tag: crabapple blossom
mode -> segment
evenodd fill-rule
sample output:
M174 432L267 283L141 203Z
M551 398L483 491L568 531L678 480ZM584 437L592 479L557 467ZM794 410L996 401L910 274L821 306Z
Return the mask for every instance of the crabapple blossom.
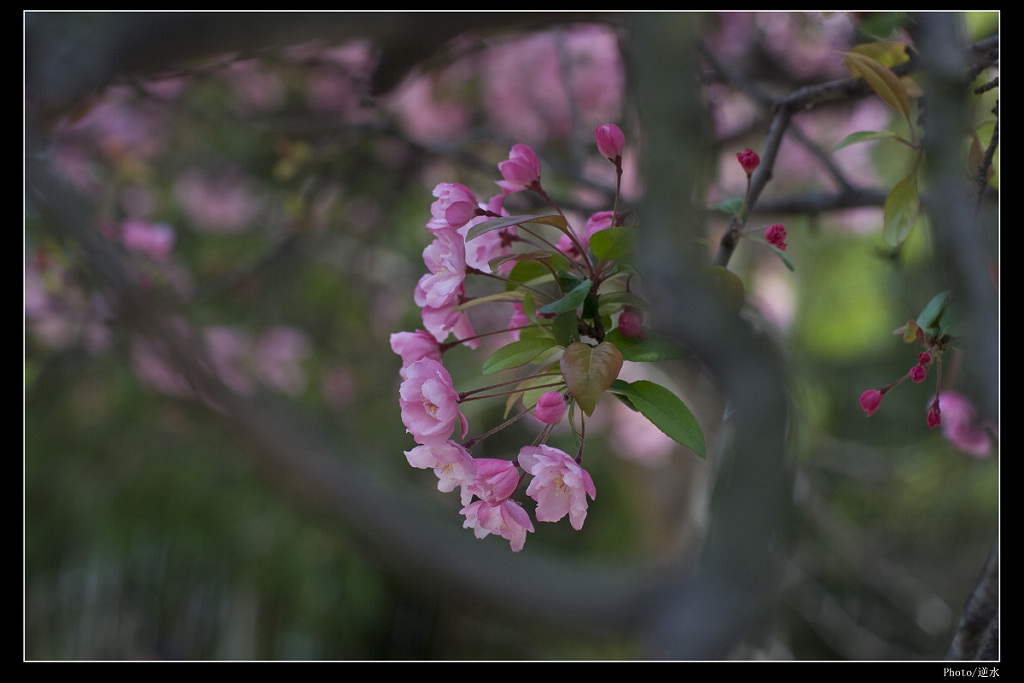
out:
M503 177L503 181L496 181L505 194L530 189L539 182L541 171L539 159L530 147L524 144L516 144L511 149L508 159L499 163L498 168Z
M765 237L767 242L781 250L785 250L787 246L784 241L786 237L786 231L782 224L777 223L768 227L765 233Z
M540 421L546 424L556 424L561 420L567 409L565 399L561 393L554 391L547 391L538 398L534 411L534 416Z
M738 160L741 166L749 178L754 171L759 166L760 162L759 156L754 152L748 148L741 152L736 154Z
M614 124L599 125L595 129L595 136L599 152L613 163L620 163L625 144L624 135L619 127Z
M546 445L522 447L518 457L519 465L534 477L525 493L537 501L536 516L539 521L558 521L568 513L571 525L577 530L581 529L587 514L587 495L594 500L596 493L596 488L590 475L568 455L560 450Z
M429 308L442 308L457 302L461 295L466 271L464 242L461 236L455 232L442 231L437 233L433 242L424 249L423 256L424 261L430 271L421 277L414 292L414 299L418 306Z
M910 379L916 383L921 383L926 379L927 373L926 367L922 365L916 365L909 372Z
M476 469L476 475L472 482L467 486L467 492L494 506L508 499L515 493L520 481L520 473L514 463L507 460L486 458L475 459Z
M456 421L461 421L463 439L469 430L466 419L459 409L459 396L455 389L450 375L440 362L430 358L423 358L408 365L406 379L400 384L400 404L403 423L417 442L424 445L448 440Z
M466 518L462 528L472 528L477 538L483 538L492 533L500 536L509 541L513 552L519 552L524 546L527 532L533 532L534 528L528 514L519 504L512 500L506 500L493 507L482 500L475 500L460 511Z
M390 343L392 350L402 358L402 368L399 375L405 380L407 367L412 363L423 358L431 358L439 362L442 356L440 346L436 338L429 332L422 330L417 330L413 332L400 332L391 334Z
M943 407L942 432L946 439L958 449L975 457L984 458L990 454L992 445L991 438L987 430L976 423L976 411L973 405L967 397L955 391L943 391L940 395Z
M520 331L518 328L529 325L530 321L524 312L522 302L513 302L514 312L510 318L508 326L511 331L511 336L514 341L519 341L520 337Z
M425 327L435 338L439 342L443 342L453 335L458 339L467 340L461 343L470 348L477 348L480 343L475 337L475 331L465 311L456 310L459 304L457 300L438 308L424 307L421 311L421 317ZM464 290L459 290L460 297Z
M432 219L426 224L427 229L435 234L439 231L460 228L477 215L478 207L478 202L473 192L466 186L460 183L440 183L435 188L432 195L438 198L431 206Z
M883 393L873 388L862 393L859 400L861 408L870 416L876 412L881 402Z
M463 446L450 439L446 441L416 446L405 453L410 466L422 469L433 469L438 479L438 490L442 492L450 492L460 485L462 505L468 505L472 498L469 486L477 475L477 463Z
M583 235L583 241L585 246L589 246L589 241L593 234L607 228L612 227L612 221L614 217L614 212L609 210L597 212L590 216L585 225Z
M167 261L175 241L175 234L173 228L169 225L161 223L155 224L137 220L129 220L121 224L121 241L129 250L145 254L160 262Z

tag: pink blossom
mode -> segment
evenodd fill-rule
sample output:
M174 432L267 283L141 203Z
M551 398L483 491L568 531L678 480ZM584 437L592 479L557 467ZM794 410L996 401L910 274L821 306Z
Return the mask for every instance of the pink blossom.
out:
M498 168L504 180L495 182L501 187L505 194L530 189L540 180L541 168L539 160L531 148L524 144L516 144L511 149L508 159L499 163Z
M475 331L465 311L455 311L460 301L454 301L447 305L438 308L424 307L421 311L421 317L425 327L435 338L439 342L445 342L451 334L460 340L467 340L462 342L465 346L475 349L480 345L479 339L475 338ZM460 297L464 290L459 290Z
M520 328L530 324L529 318L525 315L522 302L514 302L513 306L514 310L513 314L510 318L508 327L511 329L511 337L517 342L520 338Z
M613 211L608 210L597 212L589 217L584 228L583 239L584 246L589 247L589 241L593 234L600 231L611 227L614 215Z
M916 365L909 372L909 376L912 381L916 383L921 383L926 379L927 373L926 367L922 365Z
M546 445L536 447L528 446L521 449L518 458L519 465L535 477L525 492L537 501L536 516L539 521L558 521L568 513L571 524L577 531L581 529L587 514L587 495L594 500L596 493L596 488L590 475L563 451Z
M765 235L767 242L781 250L785 250L787 246L784 241L786 237L786 231L782 225L783 224L776 223L767 228Z
M468 487L477 476L477 463L466 448L450 439L446 441L418 446L405 453L411 466L422 469L433 469L438 479L438 491L451 492L458 486L462 486L461 501L464 506L469 504L473 496Z
M428 230L435 233L440 230L457 229L463 226L475 216L478 208L478 202L473 192L465 185L458 183L440 183L435 188L432 195L438 198L431 206L432 219L426 225Z
M427 445L448 440L457 420L461 423L463 439L468 432L468 423L459 408L459 396L453 386L451 376L441 363L430 358L424 358L411 364L406 371L406 379L400 384L400 404L403 424L418 443Z
M863 392L859 399L860 405L869 417L877 411L882 399L882 393L878 390L873 389Z
M748 148L742 152L736 154L738 160L743 169L749 177L760 164L759 156L754 152Z
M953 391L943 391L940 395L943 408L942 430L944 437L960 450L973 456L980 458L987 457L991 453L992 440L987 430L977 424L977 417L975 407L965 395Z
M421 307L442 308L458 302L462 294L466 271L464 243L460 235L452 230L435 233L435 239L424 249L423 258L430 272L423 275L418 282L414 292L415 303Z
M511 500L506 500L496 506L492 506L481 500L477 500L464 507L460 512L467 518L462 528L473 528L476 538L483 538L492 533L509 540L513 551L518 553L524 546L527 532L533 532L534 528L528 514L519 504Z
M606 124L595 127L595 135L598 149L601 154L613 163L620 163L625 144L624 135L619 127L614 124Z
M561 420L567 409L565 399L560 392L553 391L548 391L541 395L536 404L534 411L534 416L540 421L546 424L556 424Z
M162 262L167 260L175 241L175 234L172 227L164 223L153 224L137 220L125 221L121 226L121 240L127 249L146 254L156 260Z
M405 379L405 369L412 363L423 358L431 358L440 362L442 356L439 343L430 332L422 330L417 330L413 332L403 332L393 333L390 337L390 344L393 351L401 357L402 363L401 377Z
M478 212L464 225L457 230L465 242L466 262L466 267L472 267L487 273L491 272L490 260L511 253L511 245L516 233L515 225L498 230L487 232L470 240L466 241L470 229L478 224L498 216L508 215L503 208L504 194L497 194L485 203L480 203ZM510 269L515 263L509 263Z
M490 505L497 505L508 499L515 493L520 481L520 472L514 463L508 460L485 458L475 459L476 469L476 475L472 482L467 485L467 492L476 496Z
M556 246L560 252L569 258L573 259L577 259L582 255L577 247L577 242L572 239L568 234L562 233ZM585 247L589 246L581 240L578 236L577 240Z

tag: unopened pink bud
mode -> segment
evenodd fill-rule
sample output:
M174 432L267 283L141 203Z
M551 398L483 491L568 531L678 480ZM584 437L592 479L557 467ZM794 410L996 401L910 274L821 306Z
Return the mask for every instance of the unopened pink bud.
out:
M645 337L642 326L642 313L634 307L627 307L621 313L619 319L619 329L626 337L643 339Z
M625 144L624 135L619 127L613 124L598 125L595 130L595 135L599 152L604 156L614 163L616 163L616 159L621 159Z
M859 399L860 405L869 417L878 409L882 399L882 393L876 389L873 389L863 392Z
M927 415L927 423L930 429L941 425L941 415L938 398L936 398L930 406Z
M918 356L919 365L924 366L928 365L931 361L931 357L930 353L926 352L921 352Z
M785 250L787 246L784 241L786 237L786 231L782 224L776 223L767 228L765 235L767 242L781 250Z
M748 148L743 152L737 153L737 158L740 164L746 173L748 177L757 169L760 163L759 156L754 152Z
M927 374L927 370L925 366L921 365L917 365L910 370L909 375L912 381L916 383L922 383L926 378Z

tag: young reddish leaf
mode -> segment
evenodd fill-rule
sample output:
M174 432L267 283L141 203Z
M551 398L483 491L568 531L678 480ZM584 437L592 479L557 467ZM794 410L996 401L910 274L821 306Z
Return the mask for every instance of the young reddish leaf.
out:
M588 416L592 414L601 396L612 384L616 379L623 363L622 355L614 345L604 341L594 348L583 342L574 342L567 347L560 362L561 371L572 396Z

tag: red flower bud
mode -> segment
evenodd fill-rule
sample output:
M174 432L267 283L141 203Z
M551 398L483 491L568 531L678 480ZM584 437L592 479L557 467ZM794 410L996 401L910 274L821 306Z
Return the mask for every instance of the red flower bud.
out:
M748 177L752 174L755 169L759 166L760 162L759 156L754 152L748 148L743 152L736 154L737 158L740 164L746 173Z
M878 409L882 399L882 394L879 390L871 389L862 393L859 400L862 409L866 412L869 417Z
M910 378L913 382L917 383L921 383L926 379L927 371L924 365L917 365L912 368L909 373Z
M772 225L767 228L765 235L767 242L781 250L785 250L787 246L784 241L786 237L786 231L782 224L777 223Z
M927 415L927 423L930 429L941 425L941 416L938 397L936 398L929 407Z

